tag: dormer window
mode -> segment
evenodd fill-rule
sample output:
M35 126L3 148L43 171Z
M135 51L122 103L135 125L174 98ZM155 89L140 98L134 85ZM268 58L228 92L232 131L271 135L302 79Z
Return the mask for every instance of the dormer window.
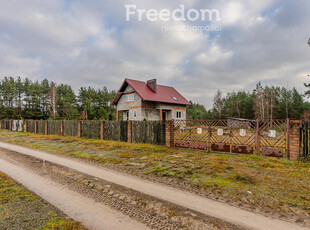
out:
M175 101L179 101L178 100L176 97L172 96L172 97Z

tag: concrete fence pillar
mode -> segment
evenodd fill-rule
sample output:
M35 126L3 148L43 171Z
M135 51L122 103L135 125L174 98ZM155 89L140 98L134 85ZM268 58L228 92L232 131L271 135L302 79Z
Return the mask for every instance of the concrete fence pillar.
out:
M48 121L46 119L45 124L45 135L48 135Z
M104 129L105 121L101 121L100 126L100 139L103 140L104 140Z
M117 109L116 114L116 119L118 122L119 118L119 111Z
M61 136L65 135L64 134L64 122L65 121L61 120L61 125L60 123L61 127L60 126L61 130L60 133L61 131Z
M291 121L290 122L289 141L289 159L292 160L297 160L300 154L300 121L298 120L293 120Z
M82 122L80 119L78 122L78 137L81 137L82 135Z
M38 122L39 121L35 120L35 126L34 133L37 133L38 127Z
M165 139L167 140L165 140L167 148L168 147L174 147L174 134L173 130L174 128L174 124L173 120L171 121L166 121L165 126L166 126L165 129L165 137L166 135Z
M160 116L159 120L162 121L163 119L163 113L162 109L159 109L159 118Z

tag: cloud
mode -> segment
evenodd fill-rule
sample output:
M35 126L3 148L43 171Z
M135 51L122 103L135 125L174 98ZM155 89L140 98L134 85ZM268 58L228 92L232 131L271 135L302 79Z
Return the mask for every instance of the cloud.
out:
M117 90L125 77L129 77L144 80L156 77L160 83L173 86L189 99L203 104L208 107L212 106L212 98L217 89L227 92L233 90L251 90L257 82L293 87L303 90L303 82L308 80L310 48L306 45L309 35L307 30L310 16L307 11L310 7L310 2L306 0L295 2L288 0L235 0L231 1L221 0L204 1L200 0L190 0L174 2L161 0L152 1L132 0L125 1L97 0L84 1L80 0L37 0L21 1L14 0L0 2L0 75L5 76L27 76L33 79L46 78L58 82L71 84L76 90L81 86L106 87ZM163 31L161 26L170 25L186 26L195 25L208 25L203 22L154 22L133 20L128 23L125 19L125 4L137 4L139 8L172 9L178 8L181 3L187 8L203 9L207 8L220 10L222 21L218 24L222 26L221 32L181 31Z

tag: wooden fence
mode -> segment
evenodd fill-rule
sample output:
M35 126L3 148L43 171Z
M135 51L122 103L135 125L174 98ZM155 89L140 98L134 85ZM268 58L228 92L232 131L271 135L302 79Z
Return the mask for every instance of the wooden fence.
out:
M158 144L165 143L166 135L165 126L166 126L165 122L151 121L145 121L141 122L139 121L133 121L132 124L132 138L133 142L141 143L145 143Z
M107 140L111 140L118 141L127 142L128 140L128 132L131 132L129 131L128 130L128 122L126 121L109 121L103 123L103 139Z
M97 139L119 141L137 143L147 143L161 145L166 145L166 123L159 121L105 121L91 120L75 121L63 120L65 121L57 120L3 120L0 122L1 128L14 131L24 131L32 133L36 133L46 135L52 135L73 136L91 139ZM20 129L14 128L17 124Z
M282 157L292 160L296 160L300 158L310 158L310 140L310 125L300 121L279 120L267 121L263 121L257 120L245 123L239 122L235 124L224 120L186 121L179 120L173 121L80 121L24 120L0 120L0 128L15 131L23 131L47 135L55 135L72 136L95 139L119 141L133 143L147 143L159 145L166 145L170 147L179 147L204 150L214 152L253 154L265 156Z

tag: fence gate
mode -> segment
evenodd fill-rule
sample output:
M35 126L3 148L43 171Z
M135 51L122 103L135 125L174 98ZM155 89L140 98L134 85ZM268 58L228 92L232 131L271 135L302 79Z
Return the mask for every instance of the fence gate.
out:
M197 149L218 152L230 153L253 154L268 156L281 157L288 156L289 120L273 120L269 121L251 120L239 120L229 119L227 120L178 120L174 121L174 146L179 147Z

